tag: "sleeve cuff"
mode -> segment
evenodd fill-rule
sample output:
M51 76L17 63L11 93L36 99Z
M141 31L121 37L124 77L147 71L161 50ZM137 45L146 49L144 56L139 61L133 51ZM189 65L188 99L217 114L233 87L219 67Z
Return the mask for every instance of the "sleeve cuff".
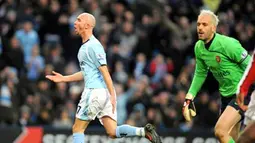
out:
M194 97L191 93L187 93L185 99L188 99L193 100L194 98Z

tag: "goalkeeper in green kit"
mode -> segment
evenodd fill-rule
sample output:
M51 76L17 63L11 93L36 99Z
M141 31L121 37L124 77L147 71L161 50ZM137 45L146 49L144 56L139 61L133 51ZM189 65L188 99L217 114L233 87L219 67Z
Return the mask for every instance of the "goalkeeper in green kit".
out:
M221 96L221 114L216 124L215 129L215 135L221 143L235 143L240 129L240 122L243 117L243 112L242 110L235 101L237 88L239 82L249 62L250 57L245 49L241 45L238 40L216 33L216 29L219 21L217 16L212 12L208 10L202 10L198 17L197 24L197 31L199 40L196 42L195 49L196 65L195 72L192 83L188 92L186 98L185 102L183 106L183 114L186 120L189 121L196 115L193 100L203 84L207 76L209 69L219 84L219 89Z

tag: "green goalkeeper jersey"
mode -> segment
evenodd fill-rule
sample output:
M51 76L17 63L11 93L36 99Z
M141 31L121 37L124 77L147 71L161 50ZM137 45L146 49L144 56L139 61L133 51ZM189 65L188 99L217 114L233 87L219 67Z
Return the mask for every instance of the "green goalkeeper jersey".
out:
M201 40L197 41L195 48L196 65L195 72L191 86L188 92L195 97L197 93L200 89L206 79L208 70L210 70L215 78L219 84L219 90L222 96L226 97L231 96L236 93L238 83L242 76L250 59L250 57L247 52L236 39L232 38L216 33L214 39L213 39L209 48L206 48L204 42Z

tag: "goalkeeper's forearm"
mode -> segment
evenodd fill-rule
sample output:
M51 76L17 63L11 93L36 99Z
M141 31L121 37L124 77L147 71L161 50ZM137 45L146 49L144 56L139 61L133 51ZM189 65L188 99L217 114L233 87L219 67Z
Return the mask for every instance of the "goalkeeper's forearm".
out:
M202 86L206 78L206 76L197 76L195 75L194 77L191 85L187 95L186 94L186 99L191 99L193 100L198 92Z
M83 75L81 71L79 72L77 72L71 75L64 76L64 80L63 78L64 82L70 82L79 81L83 80Z

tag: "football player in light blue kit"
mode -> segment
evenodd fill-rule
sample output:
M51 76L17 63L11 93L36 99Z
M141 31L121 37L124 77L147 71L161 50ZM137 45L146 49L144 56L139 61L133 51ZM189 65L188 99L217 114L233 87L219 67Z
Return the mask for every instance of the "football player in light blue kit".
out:
M94 16L88 13L81 13L77 18L74 24L75 32L81 36L83 43L79 50L78 54L78 58L81 70L80 72L75 73L71 75L64 76L59 73L53 71L53 75L48 75L45 77L55 82L70 82L84 80L85 82L85 88L77 108L75 121L72 129L73 133L73 143L84 143L85 137L84 132L91 120L93 120L97 117L106 130L107 134L112 138L130 137L137 136L145 137L153 143L161 143L160 138L156 132L154 127L150 124L148 124L143 128L134 127L129 125L125 125L117 126L116 100L116 96L112 80L108 71L107 66L106 59L106 55L103 47L97 39L93 35L93 29L96 23Z

